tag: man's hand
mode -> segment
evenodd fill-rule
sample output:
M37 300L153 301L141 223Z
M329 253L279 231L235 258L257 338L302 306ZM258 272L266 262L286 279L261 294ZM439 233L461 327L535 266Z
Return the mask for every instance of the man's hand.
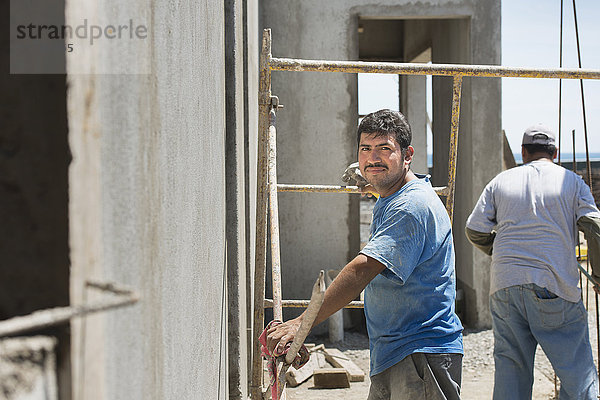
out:
M359 254L344 267L326 291L323 303L315 320L312 325L313 327L324 321L337 311L341 309L351 301L360 295L361 291L365 288L367 284L386 268L384 264L374 259L363 254ZM301 324L304 314L297 318L290 320L271 328L267 332L267 348L272 355L277 356L282 354L285 349L285 345L293 340Z
M368 184L367 185L361 186L359 186L359 187L361 191L361 196L365 196L366 195L368 197L378 196L379 194L375 188L372 185Z
M596 294L600 295L600 286L596 285L593 285L593 289Z
M292 342L300 326L303 317L301 316L294 319L286 321L285 323L279 324L271 328L267 332L267 347L270 353L274 356L278 356L284 353L286 343Z

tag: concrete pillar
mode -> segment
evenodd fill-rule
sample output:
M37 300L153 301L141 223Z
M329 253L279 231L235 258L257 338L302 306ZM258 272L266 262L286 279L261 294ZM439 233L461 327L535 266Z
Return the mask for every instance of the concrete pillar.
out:
M453 230L455 242L458 287L465 291L465 322L469 325L479 327L489 327L491 323L488 306L489 284L489 259L470 245L465 237L464 224L485 183L502 169L502 139L500 125L500 80L488 78L480 79L464 78L462 90L455 201ZM485 22L489 16L470 19L463 18L438 21L433 28L432 58L434 63L499 64L499 41L495 30L489 28L500 24L497 20ZM435 185L447 185L447 174L452 92L452 77L433 77L433 127L434 153L433 180ZM475 46L496 49L483 54L486 58L476 55Z

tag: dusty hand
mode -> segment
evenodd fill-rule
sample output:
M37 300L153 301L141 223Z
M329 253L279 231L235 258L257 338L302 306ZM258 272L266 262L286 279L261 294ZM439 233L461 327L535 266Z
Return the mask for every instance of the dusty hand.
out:
M362 175L360 171L359 165L358 161L349 165L345 170L341 178L345 182L352 184L355 184L359 186L363 186L369 184L366 180Z
M271 355L278 356L284 353L285 345L293 340L301 324L301 318L299 317L294 319L286 321L287 322L274 326L267 331L267 347Z
M369 184L361 186L359 186L359 187L361 191L361 196L364 196L371 197L378 194L377 190L371 185Z

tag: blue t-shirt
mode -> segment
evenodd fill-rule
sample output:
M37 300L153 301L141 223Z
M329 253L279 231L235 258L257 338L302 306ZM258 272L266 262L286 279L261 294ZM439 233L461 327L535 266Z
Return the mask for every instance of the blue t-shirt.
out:
M462 325L455 312L455 279L453 242L450 219L442 203L429 182L428 176L407 183L398 191L390 196L378 199L374 207L370 240L360 253L378 260L387 268L370 282L365 289L365 312L370 343L370 375L375 375L394 365L412 353L463 353L462 340Z

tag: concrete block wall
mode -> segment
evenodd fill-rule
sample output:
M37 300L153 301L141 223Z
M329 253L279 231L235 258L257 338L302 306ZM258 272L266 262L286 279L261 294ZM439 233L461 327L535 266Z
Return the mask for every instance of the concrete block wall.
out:
M96 18L113 23L129 18L148 27L148 38L138 42L115 42L108 52L101 47L81 46L79 53L67 59L69 141L73 157L69 173L70 197L71 296L73 305L95 300L97 294L82 288L86 279L112 280L136 288L142 300L133 307L86 318L72 323L73 399L206 399L245 398L247 391L246 303L251 302L246 291L248 262L246 232L253 232L250 201L256 191L246 187L245 178L255 182L251 167L256 130L248 113L255 109L256 94L244 95L245 87L257 87L253 79L246 78L256 69L256 57L245 53L257 32L247 32L247 22L256 19L255 2L236 0L221 2L184 0L176 3L147 0L97 2L88 0L67 2L67 22L73 25ZM123 66L123 59L139 68L134 74L97 74Z

